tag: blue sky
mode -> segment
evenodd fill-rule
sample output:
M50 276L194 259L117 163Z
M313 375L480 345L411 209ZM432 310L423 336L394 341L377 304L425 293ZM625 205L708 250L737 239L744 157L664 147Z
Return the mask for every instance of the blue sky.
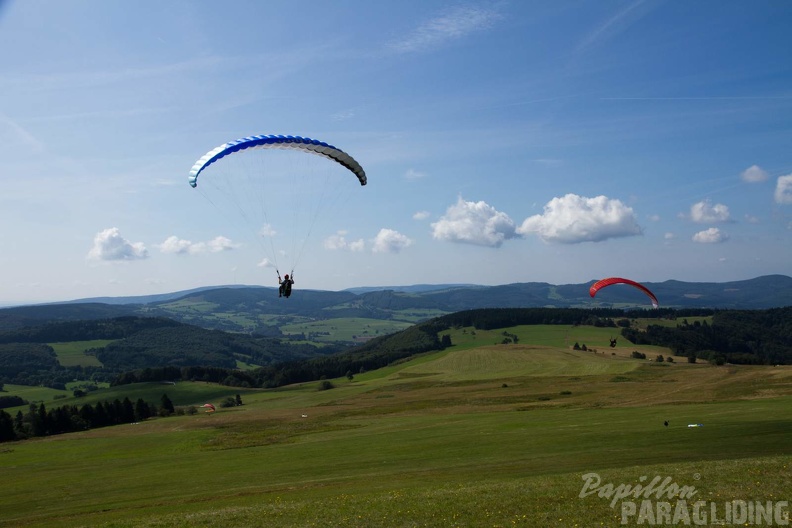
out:
M441 283L504 284L518 282L579 283L612 275L643 281L730 281L777 273L790 275L792 250L792 3L780 0L738 1L407 1L386 3L353 0L288 2L241 1L228 4L206 1L4 0L0 10L0 304L53 301L98 296L142 295L229 283L277 285L271 258L287 252L261 240L262 225L251 225L247 232L226 221L218 208L186 183L194 161L219 144L253 134L289 134L321 139L349 153L367 169L368 186L349 184L343 205L316 218L295 271L297 288L337 290L351 287ZM264 177L272 196L289 185L279 168ZM270 215L274 225L289 213L276 207ZM306 153L321 166L334 163Z

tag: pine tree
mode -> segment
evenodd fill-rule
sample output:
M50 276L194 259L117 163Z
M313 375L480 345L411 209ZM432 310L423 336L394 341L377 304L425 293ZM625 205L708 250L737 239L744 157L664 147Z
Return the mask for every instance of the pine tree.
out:
M9 441L16 439L16 436L14 428L14 423L12 418L9 414L4 411L0 410L0 442Z
M175 411L174 405L168 397L167 394L163 394L161 398L161 409L164 410L166 414L173 414Z

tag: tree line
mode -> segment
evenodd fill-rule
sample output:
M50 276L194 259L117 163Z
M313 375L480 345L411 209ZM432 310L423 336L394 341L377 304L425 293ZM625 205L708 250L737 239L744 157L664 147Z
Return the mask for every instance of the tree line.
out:
M167 416L176 412L175 406L164 393L159 406L139 399L134 403L127 397L122 400L96 402L95 406L90 404L61 406L47 409L43 403L37 405L31 404L27 412L18 411L15 418L5 411L0 410L0 442L25 439L32 437L48 436L122 424L138 422L157 415Z
M645 331L632 328L623 328L622 335L627 339L636 344L658 345L670 348L676 355L703 359L717 363L750 364L792 364L792 307L761 310L729 310L715 311L711 323L695 321L691 324L683 317L674 328L657 325L649 325Z
M165 392L161 397L158 405L148 402L139 397L134 404L127 396L122 400L117 398L112 401L102 401L95 404L69 405L47 409L43 403L30 405L27 412L18 411L13 418L7 411L0 410L0 442L28 439L34 437L48 436L117 425L137 423L156 416L165 417L173 415L196 414L199 410L194 406L176 407ZM242 397L238 394L234 397L228 396L219 406L230 407L242 405Z
M247 371L232 369L213 367L194 366L184 367L166 366L168 367L149 367L139 370L125 372L119 375L111 382L111 386L117 386L135 383L146 382L179 381L197 381L217 383L228 386L249 388L258 386L258 380Z
M0 332L0 343L40 343L82 341L105 339L122 339L143 330L157 328L172 328L185 325L171 319L160 317L121 316L107 319L51 322L39 325L7 330Z

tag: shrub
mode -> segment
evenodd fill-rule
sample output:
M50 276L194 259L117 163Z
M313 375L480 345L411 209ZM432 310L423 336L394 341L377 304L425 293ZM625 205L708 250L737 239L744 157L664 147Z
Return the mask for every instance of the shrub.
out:
M320 391L332 389L334 388L334 386L332 382L328 380L323 380L319 383L318 390Z
M220 404L221 407L226 408L238 406L235 398L230 396L224 399Z

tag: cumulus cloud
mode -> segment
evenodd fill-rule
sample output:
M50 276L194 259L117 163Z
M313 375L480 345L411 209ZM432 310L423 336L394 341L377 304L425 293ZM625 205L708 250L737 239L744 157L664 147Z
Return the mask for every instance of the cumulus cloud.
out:
M162 253L179 254L185 254L190 253L190 249L193 245L192 241L181 239L175 236L169 236L163 243L156 246Z
M414 213L412 217L415 220L424 220L430 216L430 213L427 211L419 211L415 213Z
M372 251L375 253L397 253L412 244L412 240L400 233L394 230L383 228L378 233L373 242L373 246Z
M332 235L325 239L323 244L326 249L331 250L339 250L357 252L365 250L365 243L362 238L355 241L347 241L346 236L347 232L342 230L333 235Z
M768 178L768 174L762 169L757 165L753 165L742 172L740 176L743 181L749 183L756 183L766 181Z
M517 237L514 222L504 213L497 210L483 201L475 202L467 202L460 196L456 204L449 207L444 215L436 222L431 224L432 236L438 240L493 247L500 247L505 240Z
M232 250L240 246L226 237L218 236L211 240L206 242L198 242L194 243L188 240L180 239L175 236L169 236L163 243L156 246L162 253L177 254L190 254L215 253Z
M720 231L718 228L713 227L703 231L701 231L693 235L692 240L697 243L710 244L719 243L723 242L728 239L728 236Z
M214 253L231 250L240 247L240 245L234 243L229 239L222 236L218 236L213 239L205 243L206 247L208 251Z
M697 223L708 223L729 222L731 221L729 209L726 205L720 204L712 205L709 200L704 200L691 206L690 215L691 220Z
M792 174L778 177L775 193L775 201L779 204L792 204Z
M264 224L260 230L259 231L259 236L263 237L264 238L270 238L274 237L277 233L274 229L270 224Z
M428 51L439 47L450 41L459 39L476 32L488 29L501 17L495 10L472 6L460 6L451 9L440 15L421 24L413 31L390 43L390 48L399 53L406 53Z
M554 198L545 205L543 214L528 217L517 230L518 234L527 235L535 232L544 242L571 244L586 242L597 242L612 238L641 235L642 231L638 224L633 210L617 199L610 199L605 196L599 196L591 198L583 197L573 194Z
M275 264L267 258L265 258L257 264L258 267L269 268L276 268Z
M88 253L88 259L99 261L124 261L139 260L148 258L148 251L142 242L133 243L127 240L122 237L118 228L112 227L95 234L93 246Z

